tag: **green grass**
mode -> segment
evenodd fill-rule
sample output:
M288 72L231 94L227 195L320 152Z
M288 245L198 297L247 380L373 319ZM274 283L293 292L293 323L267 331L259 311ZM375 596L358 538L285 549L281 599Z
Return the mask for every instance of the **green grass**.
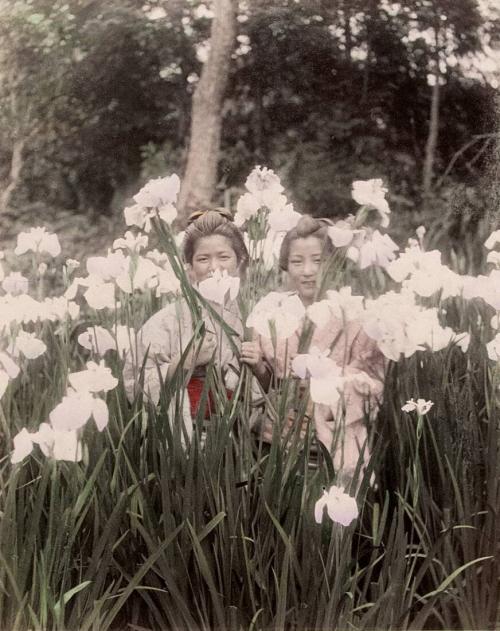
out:
M313 507L323 485L332 484L331 465L323 455L318 470L308 470L306 453L284 452L276 441L266 453L254 454L256 446L242 416L243 405L227 406L213 420L203 450L196 439L185 453L180 448L180 426L171 430L164 409L129 407L120 389L110 396L111 424L103 434L85 430L86 457L82 464L51 462L42 457L28 459L13 469L5 459L2 468L0 539L1 543L0 602L2 628L17 629L151 629L334 629L495 629L499 590L499 431L496 417L487 413L482 372L468 372L465 360L458 362L463 370L447 371L447 362L431 355L421 368L417 357L394 367L389 379L386 400L378 420L372 464L378 484L376 491L364 480L358 522L346 528L327 522L320 526L313 520ZM418 393L434 400L437 406L425 419L417 453L415 419L399 411L400 403L418 384Z
M49 348L46 355L27 365L0 403L0 628L11 631L86 630L285 630L496 629L500 623L500 429L498 413L498 376L487 358L484 343L494 336L487 326L477 326L477 315L487 308L453 298L447 303L449 323L457 330L471 330L472 340L467 354L452 346L437 353L420 352L388 369L383 407L371 429L372 457L358 494L359 519L345 528L326 519L320 526L314 522L314 505L325 487L336 482L330 455L321 450L317 469L308 467L308 453L294 440L288 450L282 449L277 433L270 447L259 445L248 428L251 407L247 398L219 399L203 446L199 434L183 450L178 381L165 386L158 408L139 398L128 404L122 383L107 396L111 423L99 434L91 421L84 431L84 460L77 464L47 460L37 449L19 465L10 465L11 438L25 425L34 430L64 394L67 371L83 364L84 351L76 349L74 332L46 322L39 329ZM143 320L158 305L141 297L122 301L121 321ZM401 405L410 397L431 399L435 404L418 429L417 417L401 412ZM288 405L269 397L266 403L283 423ZM107 359L116 377L122 373L119 358ZM115 316L93 318L110 327ZM184 289L195 303L196 297L183 278ZM169 418L172 400L177 411Z

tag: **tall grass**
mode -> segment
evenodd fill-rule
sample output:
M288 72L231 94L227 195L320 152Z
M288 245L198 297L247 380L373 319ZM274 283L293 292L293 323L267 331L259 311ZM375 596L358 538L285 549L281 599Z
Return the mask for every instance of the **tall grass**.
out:
M383 405L371 432L372 455L368 472L359 474L359 519L346 528L326 520L321 526L314 521L314 505L323 488L335 483L335 470L327 451L319 451L317 468L309 466L310 435L304 445L293 435L287 450L281 446L280 431L293 397L293 383L285 383L281 398L264 397L264 405L278 422L271 446L260 444L250 432L249 419L254 409L247 398L235 396L229 402L222 389L205 438L198 427L192 440L183 448L181 371L164 389L157 408L140 396L128 403L122 382L108 396L110 423L101 434L89 424L84 433L85 457L79 464L50 461L37 452L15 467L8 459L12 436L26 424L36 428L63 395L68 367L82 360L68 336L47 322L42 333L50 351L33 364L1 401L0 536L0 628L12 630L105 630L314 629L496 629L500 623L500 432L497 395L498 375L493 373L483 345L488 333L477 325L477 309L458 299L449 300L448 313L460 330L472 330L473 338L467 354L452 346L435 354L420 352L388 369ZM419 396L435 402L430 414L419 419L400 411L406 399ZM135 303L122 297L123 318L136 318ZM199 299L183 278L183 286L194 306ZM111 363L114 375L121 375L121 360L115 356ZM138 301L145 314L157 305ZM217 382L217 371L213 369L206 382Z

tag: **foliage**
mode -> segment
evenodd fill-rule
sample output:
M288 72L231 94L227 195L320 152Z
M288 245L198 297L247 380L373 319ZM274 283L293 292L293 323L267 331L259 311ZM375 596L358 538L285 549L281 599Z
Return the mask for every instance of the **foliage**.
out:
M20 1L6 7L2 24L2 47L7 57L5 66L15 77L15 85L3 85L2 101L7 104L11 95L24 97L29 119L25 125L39 126L41 122L50 127L37 128L25 157L25 178L29 176L29 185L21 192L28 201L44 199L72 209L104 209L109 206L115 189L140 172L141 164L140 146L149 142L162 142L170 138L179 143L179 109L187 110L189 97L184 88L185 73L189 74L194 58L194 50L183 41L186 37L179 25L149 20L138 2L48 3L37 7L38 13L34 13L28 2ZM18 107L6 113L6 130L21 118L22 111ZM181 65L184 70L161 76L166 61L177 68ZM24 128L19 135L28 133Z
M383 176L390 185L396 208L404 211L418 205L422 164L429 120L430 90L427 80L433 50L426 37L430 19L423 3L402 2L397 10L387 3L370 3L369 8L351 3L329 3L327 8L320 3L303 3L299 10L294 2L283 2L279 9L261 4L243 25L252 50L237 60L235 75L236 104L233 108L236 128L245 133L244 142L254 153L254 162L261 160L279 170L303 210L318 215L330 216L351 212L348 187L353 179ZM439 172L443 171L455 153L474 135L493 128L493 92L488 85L464 80L460 64L446 68L446 84L442 87L441 124L437 159ZM470 3L451 4L428 2L452 24L448 48L458 57L475 49L478 44L465 24L478 24L478 10ZM463 171L460 160L453 171L454 177L472 180L477 173ZM233 128L229 120L228 144L232 144ZM235 172L235 180L241 179L241 173ZM243 172L249 167L241 161Z
M258 2L239 7L238 42L225 108L218 194L222 200L224 189L236 186L254 163L266 163L278 170L302 210L328 216L351 212L348 189L352 179L384 176L393 191L395 210L418 209L422 166L429 122L430 88L428 81L436 49L428 35L436 13L443 17L443 39L439 48L442 64L441 114L435 173L442 175L453 160L450 181L465 180L468 186L476 186L490 152L475 144L456 156L477 135L494 132L493 88L486 79L466 76L461 63L493 38L499 21L480 14L474 2L406 0L396 5L381 1L365 2L282 1L278 3ZM32 3L18 0L4 4L1 37L3 79L0 94L3 123L1 173L7 180L14 132L24 140L22 176L11 203L16 208L40 200L68 209L103 213L118 205L141 176L144 147L156 146L168 170L181 170L188 133L192 91L200 72L199 52L208 34L210 12L203 2L114 2L80 0ZM149 11L157 12L156 19L149 19Z

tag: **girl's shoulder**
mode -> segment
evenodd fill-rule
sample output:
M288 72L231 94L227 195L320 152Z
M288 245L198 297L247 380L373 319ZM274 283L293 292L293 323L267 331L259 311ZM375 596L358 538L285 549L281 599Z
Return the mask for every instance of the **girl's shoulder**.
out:
M289 300L293 300L296 298L299 300L297 292L291 291L281 291L273 290L262 296L256 303L254 309L261 309L265 308L268 309L277 308L281 306Z
M152 332L176 329L184 322L189 311L186 301L182 299L177 299L164 307L151 316L145 323L141 329L144 335L148 335Z
M342 345L347 346L354 344L365 343L369 340L363 329L363 322L359 319L351 319L341 318L332 314L327 321L320 324L316 324L314 328L314 340L342 340Z

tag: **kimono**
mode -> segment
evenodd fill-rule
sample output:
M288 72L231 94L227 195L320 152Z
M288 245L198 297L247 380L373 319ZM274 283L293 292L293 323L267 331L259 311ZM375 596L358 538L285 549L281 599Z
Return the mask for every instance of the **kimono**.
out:
M334 409L327 405L309 402L305 412L311 414L317 440L324 444L332 455L334 466L346 479L351 479L357 466L361 451L364 445L364 465L369 457L368 447L365 443L367 438L366 417L373 419L378 409L384 387L385 359L375 342L363 330L359 321L345 321L332 317L324 327L318 327L311 323L312 333L308 346L310 350L315 347L321 352L327 351L327 356L342 368L342 373L347 379L338 406ZM287 339L279 338L273 342L270 338L259 335L257 337L264 360L272 372L274 379L282 379L288 376L293 376L291 365L299 350L299 343L303 330L303 326ZM369 388L362 380L348 380L359 373L364 373L371 379ZM336 387L332 376L332 388ZM301 354L309 351L300 349Z
M141 369L144 362L144 373L143 392L155 404L159 403L161 383L168 379L168 369L172 362L178 358L187 347L193 336L192 314L185 299L179 299L160 310L149 319L138 332L136 341L131 343L134 348L126 355L123 373L124 384L127 397L131 402L138 393ZM228 339L219 322L203 308L202 315L207 330L216 335L217 345L213 360L214 364L222 375L229 398L238 381L238 360ZM193 418L198 411L205 375L205 366L193 368L191 378L186 384L186 391L182 397L184 422L189 438L193 430ZM232 338L239 350L243 329L240 313L236 302L230 302L224 307L214 304L210 305L238 335ZM211 410L211 394L203 417L209 418Z

